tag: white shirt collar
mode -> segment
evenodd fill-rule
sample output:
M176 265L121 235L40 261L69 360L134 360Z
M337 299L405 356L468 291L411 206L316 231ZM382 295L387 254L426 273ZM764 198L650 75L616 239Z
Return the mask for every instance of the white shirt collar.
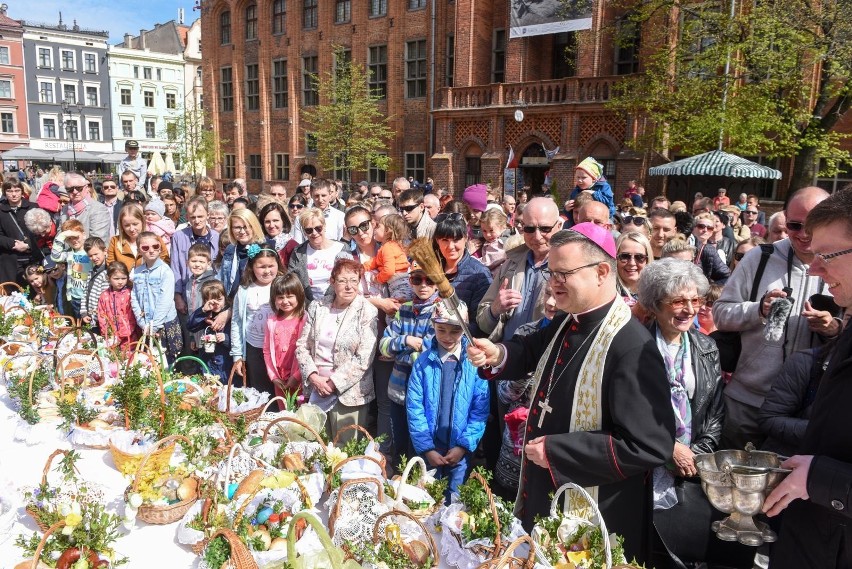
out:
M442 363L446 363L450 356L455 356L458 361L461 361L461 342L459 342L453 351L448 351L440 345L438 347L439 358Z

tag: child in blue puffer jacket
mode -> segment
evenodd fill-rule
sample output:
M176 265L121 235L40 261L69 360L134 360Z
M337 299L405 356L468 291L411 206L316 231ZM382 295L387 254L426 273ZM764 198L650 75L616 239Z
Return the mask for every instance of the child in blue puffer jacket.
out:
M408 383L406 403L410 436L415 451L437 470L436 478L450 478L446 498L448 505L450 496L465 480L470 469L470 459L483 435L489 411L489 387L486 381L479 377L477 370L466 358L467 340L463 338L462 328L457 316L440 301L434 305L432 320L435 330L434 340L414 363ZM462 304L462 317L467 320L467 308Z
M615 214L614 194L610 185L603 176L603 165L599 163L592 157L588 157L575 166L575 178L576 186L572 191L568 200L575 200L582 191L591 191L594 200L608 206L611 219ZM572 224L577 221L573 219L573 211L571 212Z

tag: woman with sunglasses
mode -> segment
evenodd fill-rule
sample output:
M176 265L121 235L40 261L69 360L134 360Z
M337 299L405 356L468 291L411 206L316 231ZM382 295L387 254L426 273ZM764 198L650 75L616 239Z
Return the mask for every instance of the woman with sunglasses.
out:
M323 298L328 290L331 278L331 273L337 257L344 249L344 242L328 239L325 235L325 227L326 221L322 210L315 208L306 208L299 216L298 220L307 239L293 250L288 263L288 270L295 273L299 278L305 290L306 299L309 303Z
M291 233L292 233L292 238L299 244L305 243L306 237L299 221L299 216L308 206L308 198L303 194L297 193L288 200L288 213L293 222Z
M712 339L699 333L694 326L694 319L702 306L709 287L707 279L694 264L677 259L667 258L651 263L642 273L638 284L639 300L644 308L653 315L650 331L664 360L675 418L676 438L668 466L657 467L653 474L655 500L654 525L670 555L686 563L707 560L718 540L713 537L710 527L715 515L701 488L693 458L697 454L715 452L719 447L725 411L722 395L723 386L718 349Z
M632 307L636 305L638 294L638 285L641 274L649 262L653 260L653 253L650 242L645 235L636 231L629 231L621 234L616 243L617 251L617 282L619 292L626 302Z
M731 271L733 271L748 251L754 248L766 243L766 240L758 236L753 236L748 239L743 241L737 245L733 256L732 267Z
M255 243L263 247L272 247L271 243L266 240L258 218L249 210L244 208L232 211L227 220L227 230L231 243L227 246L222 255L222 263L219 270L218 278L224 284L227 296L232 299L239 287L248 259L248 246Z
M439 214L436 218L436 227L433 239L433 248L444 269L446 276L455 289L458 298L467 305L469 315L477 314L479 303L491 285L492 279L490 271L476 259L468 253L468 227L461 213ZM471 318L470 325L471 331L476 335L479 330L475 320Z
M145 230L146 222L142 206L136 203L125 203L119 212L118 221L118 234L110 238L107 248L107 266L114 261L122 262L129 272L142 263L141 252L138 247L138 237ZM169 251L160 240L159 256L167 266L170 262Z
M622 232L629 232L634 231L642 233L645 237L650 238L651 228L651 224L645 209L641 208L632 207L627 214L622 216Z
M711 213L707 212L696 215L690 241L694 243L697 249L697 253L695 257L695 264L700 266L705 276L713 283L724 284L730 275L730 271L717 250L715 245L711 241L715 231L716 219Z

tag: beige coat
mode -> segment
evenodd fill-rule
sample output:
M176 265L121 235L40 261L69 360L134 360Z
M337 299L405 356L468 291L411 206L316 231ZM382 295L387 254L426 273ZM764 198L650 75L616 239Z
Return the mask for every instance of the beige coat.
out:
M375 397L373 377L373 359L376 351L378 314L377 309L360 295L354 299L339 326L333 351L333 371L330 379L334 383L341 405L352 407L371 402ZM302 377L307 381L308 377L318 369L315 363L317 337L316 328L328 315L332 300L329 298L312 302L307 309L307 317L301 334L296 344L296 356Z
M504 279L509 278L509 288L519 291L523 289L527 259L529 248L524 244L509 250L506 254L506 261L499 267L489 288L480 302L477 312L476 321L481 331L489 334L489 339L495 342L504 341L503 332L506 324L513 315L514 310L510 310L496 318L491 314L490 307L496 298ZM536 321L544 315L544 299L540 296L536 301L531 321Z

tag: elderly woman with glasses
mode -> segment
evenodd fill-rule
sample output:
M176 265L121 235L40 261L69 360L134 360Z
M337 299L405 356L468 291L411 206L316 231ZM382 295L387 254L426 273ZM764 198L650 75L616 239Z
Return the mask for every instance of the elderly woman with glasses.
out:
M693 458L696 454L716 452L719 446L725 411L722 395L723 386L718 349L712 339L699 333L694 326L695 317L703 305L710 285L698 267L690 262L667 258L652 263L643 270L638 283L639 301L653 317L650 329L665 364L675 418L675 442L669 464L654 470L655 526L670 555L684 562L705 560L709 546L716 544L710 528L712 508L703 495Z
M234 210L228 218L227 230L231 242L222 254L222 264L219 270L218 278L223 283L227 296L233 297L236 293L241 281L243 272L248 261L248 246L255 243L263 247L271 247L265 237L257 217L246 208Z
M333 440L341 430L351 425L366 425L370 404L375 398L373 367L378 335L377 329L378 315L376 308L358 292L364 269L362 264L352 259L336 259L330 274L331 294L320 298L308 306L304 327L296 345L296 357L310 402L318 405L327 412L326 431ZM303 213L303 223L306 228L316 227L314 210ZM354 434L350 431L340 438L345 443Z
M211 228L220 234L227 229L228 207L223 201L215 200L211 201L208 201L208 222Z
M331 280L331 274L339 253L344 250L344 244L339 241L328 239L325 234L326 221L322 210L315 208L306 208L297 218L307 240L293 250L288 263L288 270L295 273L299 278L305 290L306 300L310 302L323 298L326 294Z

